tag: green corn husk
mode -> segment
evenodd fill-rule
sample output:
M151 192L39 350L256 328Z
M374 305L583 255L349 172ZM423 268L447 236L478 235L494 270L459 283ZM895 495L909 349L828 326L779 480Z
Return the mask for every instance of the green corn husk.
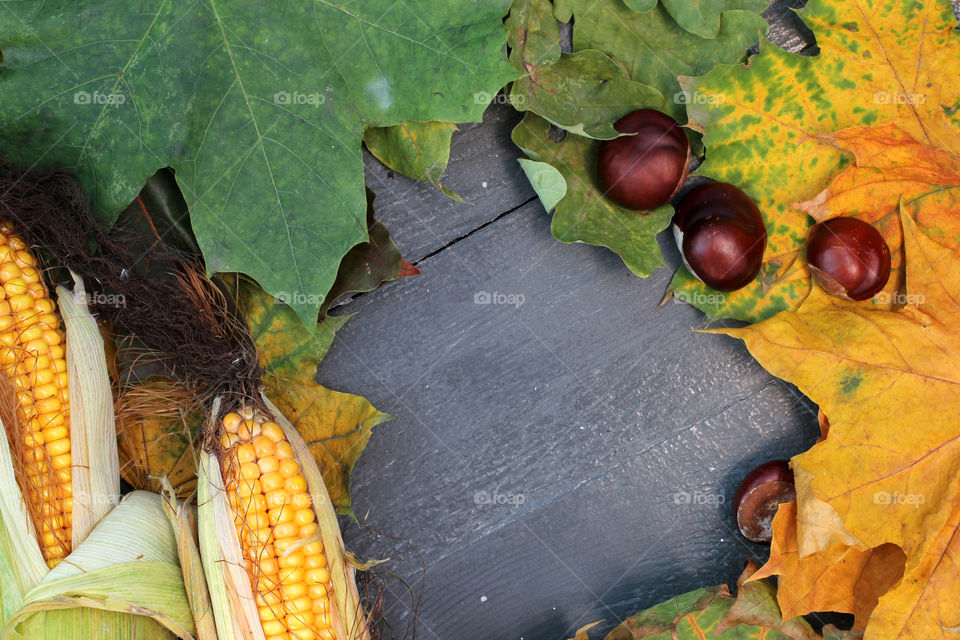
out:
M145 491L137 491L130 494L102 520L78 547L23 598L24 605L7 623L0 633L1 640L153 640L176 638L190 640L195 637L196 628L181 573L176 537L164 510L161 497Z
M120 478L113 399L103 340L95 319L88 309L82 280L74 274L74 291L61 287L57 287L58 309L66 329L66 350L70 398L71 447L74 458L72 473L74 500L72 536L75 545L83 541L98 522L117 505L120 495Z

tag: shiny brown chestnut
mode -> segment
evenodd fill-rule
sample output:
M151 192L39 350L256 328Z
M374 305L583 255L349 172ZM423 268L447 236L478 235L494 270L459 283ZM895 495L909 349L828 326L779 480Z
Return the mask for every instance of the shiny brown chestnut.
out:
M788 460L773 460L758 466L745 477L734 496L733 504L738 526L743 536L756 543L769 543L772 539L772 522L780 503L795 501L796 495L793 472L790 470Z
M869 299L883 289L889 279L891 268L891 256L889 247L878 230L867 222L851 217L839 217L823 221L810 229L807 244L807 260L813 276L819 286L832 295L856 301Z
M625 135L600 143L597 162L597 173L601 188L607 197L619 205L636 210L649 210L666 204L679 190L686 178L690 160L690 147L685 134L679 124L667 114L651 109L640 109L623 116L614 125L615 130Z
M751 198L735 186L724 183L707 183L691 190L680 202L673 220L675 238L688 269L698 278L712 288L721 291L733 291L744 287L756 278L761 269L767 236L763 217Z

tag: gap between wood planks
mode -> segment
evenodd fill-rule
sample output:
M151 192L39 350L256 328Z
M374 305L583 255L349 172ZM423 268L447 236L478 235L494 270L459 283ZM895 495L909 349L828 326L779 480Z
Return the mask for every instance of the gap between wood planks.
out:
M454 238L442 246L428 253L422 257L412 262L413 266L419 266L429 259L450 248L475 234L538 200L538 196L532 196L526 200L495 216L491 219ZM389 283L385 282L372 291L356 292L340 299L330 306L328 314L347 306L352 302L368 294L374 293L384 286Z

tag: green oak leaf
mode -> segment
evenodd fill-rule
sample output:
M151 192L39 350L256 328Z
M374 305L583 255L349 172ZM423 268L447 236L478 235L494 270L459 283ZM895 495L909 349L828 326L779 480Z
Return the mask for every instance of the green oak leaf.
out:
M640 107L663 108L663 95L655 88L630 80L623 68L609 56L597 50L585 50L570 54L563 54L559 60L547 67L535 68L525 77L513 82L509 100L519 111L532 111L559 127L576 134L599 139L611 139L619 135L612 124L622 116Z
M657 233L666 228L671 219L672 209L667 205L650 212L637 212L620 207L605 197L595 183L593 171L596 161L597 145L595 141L575 135L567 135L560 143L550 140L550 123L529 112L512 133L513 142L531 159L551 165L560 173L566 183L566 194L556 205L551 226L552 233L559 241L567 243L579 242L607 247L616 252L636 275L645 277L664 264L656 238Z
M658 0L624 0L624 4L633 10L639 12L646 12L656 7L658 3Z
M555 11L557 18L565 22L574 17L573 42L574 51L597 49L609 55L622 65L632 80L658 89L665 96L664 110L682 123L686 121L685 104L692 99L683 93L677 79L678 75L699 75L707 72L717 64L743 60L749 47L755 44L768 31L766 21L755 11L733 10L722 12L719 17L719 29L714 38L703 38L682 28L662 4L651 10L643 12L632 9L620 0L555 0Z
M561 55L559 26L551 4L543 0L514 0L510 14L505 24L509 34L508 43L511 48L510 63L525 76L514 82L509 93L509 101L517 110L534 112L557 126L577 134L600 139L610 139L619 135L611 123L640 106L663 107L663 96L657 89L631 80L622 66L601 51L590 50Z
M721 13L732 10L741 10L760 13L767 9L769 0L659 0L664 8L682 28L703 38L716 38L720 31Z
M449 159L452 134L457 130L456 124L445 122L405 122L395 126L370 128L364 134L364 141L371 153L386 166L408 177L421 181L429 182L450 198L462 203L462 198L442 185L440 181L446 170Z
M245 272L271 293L297 292L315 304L295 304L296 311L307 327L313 327L320 303L334 281L340 260L354 244L367 240L361 147L363 130L411 121L480 121L485 104L475 98L478 91L493 93L516 75L504 58L502 20L510 0L420 0L415 6L371 0L316 0L273 3L209 0L183 4L165 0L146 4L121 0L1 1L3 62L0 66L0 133L8 160L24 166L69 168L78 175L99 218L110 224L158 168L172 166L190 209L192 227L210 272Z
M508 17L503 25L507 29L510 52L509 61L517 69L524 72L529 72L531 67L543 67L555 63L561 56L559 25L554 15L550 2L543 0L513 0Z

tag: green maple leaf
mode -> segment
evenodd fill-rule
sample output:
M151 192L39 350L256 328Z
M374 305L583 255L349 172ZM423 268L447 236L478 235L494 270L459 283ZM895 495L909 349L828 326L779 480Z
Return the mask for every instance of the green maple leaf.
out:
M116 0L1 1L0 134L8 160L30 167L66 167L77 173L98 216L107 224L134 198L149 176L164 166L172 166L191 211L191 222L209 272L242 272L254 277L270 294L289 294L303 323L314 327L318 308L335 279L340 260L352 246L367 239L361 144L364 129L410 121L479 121L485 105L475 94L495 91L514 76L502 53L506 35L500 24L510 0L422 0L414 5L373 0L322 0L276 3L206 0L195 3L158 2L146 4Z

